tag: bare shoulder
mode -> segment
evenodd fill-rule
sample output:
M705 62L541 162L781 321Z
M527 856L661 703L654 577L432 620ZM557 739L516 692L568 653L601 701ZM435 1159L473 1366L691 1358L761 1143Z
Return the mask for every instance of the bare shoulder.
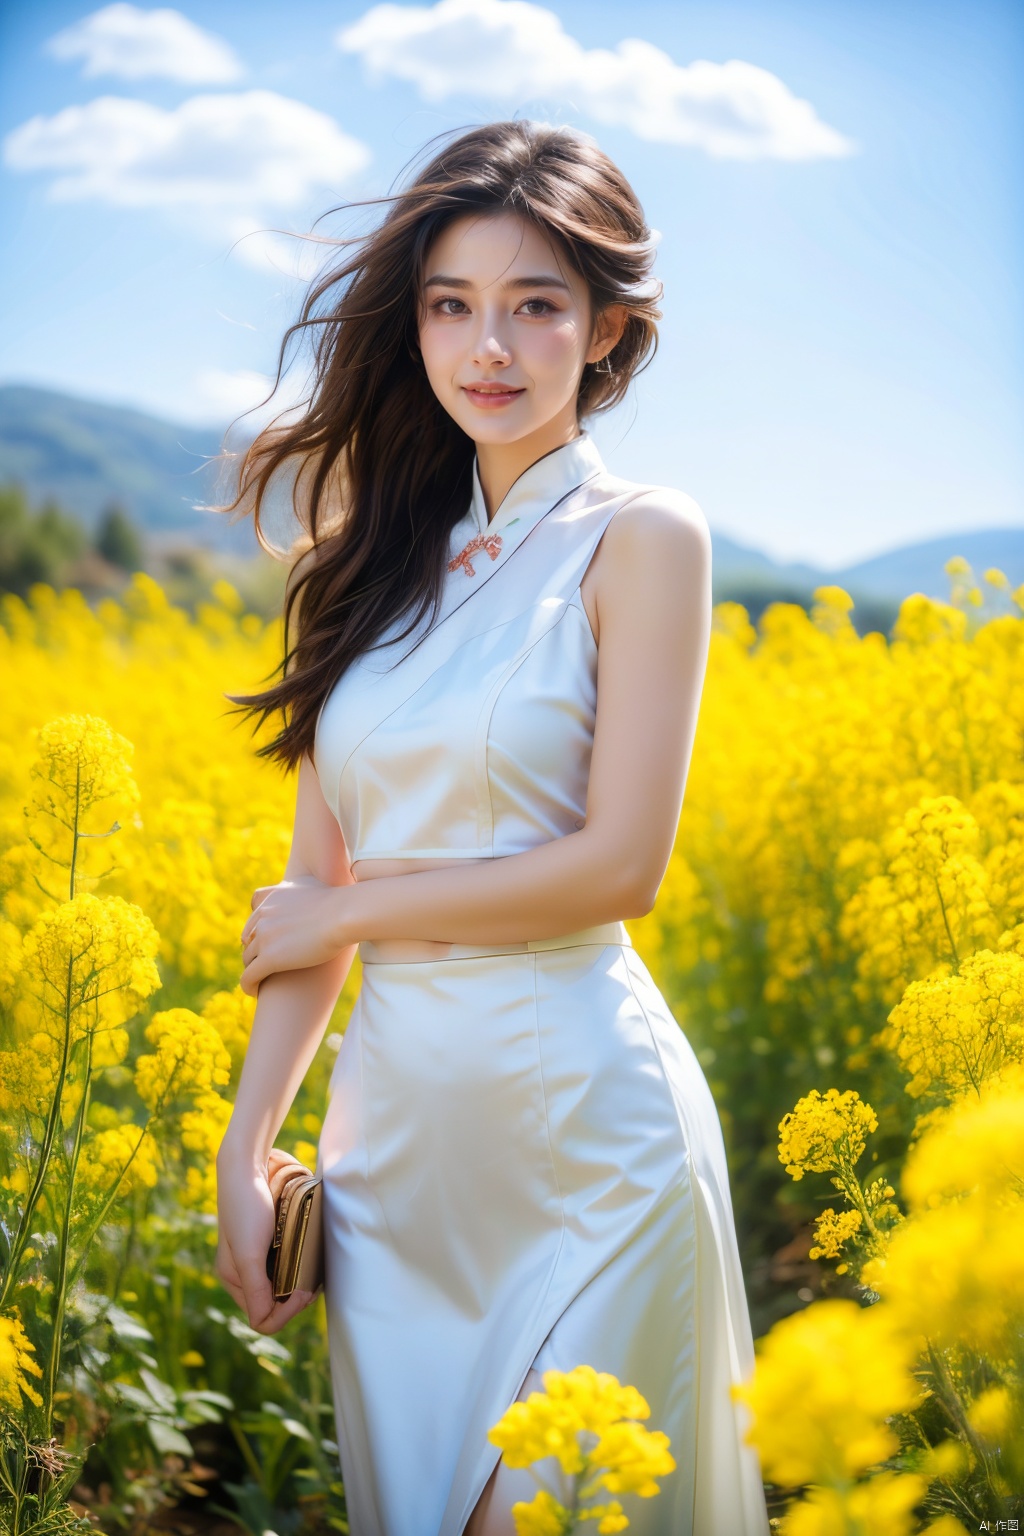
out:
M703 551L710 554L711 540L707 519L698 502L687 493L670 487L652 486L643 489L620 509L611 520L605 538L612 548L656 555L676 553L692 557Z
M631 591L638 583L648 591L668 586L678 592L680 583L685 581L694 590L709 581L711 560L711 535L705 514L696 500L685 492L669 487L654 486L643 488L614 514L602 538L594 568L594 594L598 604L618 590Z
M699 504L688 494L670 487L642 486L613 516L599 543L597 551L581 587L581 595L596 642L600 643L602 620L612 618L616 611L633 617L642 610L654 625L660 622L658 615L670 608L702 613L710 604L711 538L707 520Z

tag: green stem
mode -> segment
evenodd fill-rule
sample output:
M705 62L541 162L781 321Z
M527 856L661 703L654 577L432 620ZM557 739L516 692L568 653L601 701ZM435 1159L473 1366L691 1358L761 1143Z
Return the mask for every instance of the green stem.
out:
M143 1126L141 1135L129 1158L120 1172L97 1216L90 1227L82 1243L79 1257L71 1274L69 1284L73 1285L77 1279L88 1255L91 1242L102 1226L117 1195L123 1181L146 1137L151 1132L151 1128L161 1115L180 1063L179 1060L172 1071L160 1099Z
M82 1097L76 1121L73 1145L68 1167L66 1195L59 1244L57 1270L54 1292L55 1303L53 1317L50 1347L44 1386L44 1433L48 1438L52 1432L53 1405L62 1352L64 1320L68 1290L68 1258L74 1206L74 1191L90 1095L93 1034L90 1030L87 1039Z
M80 778L81 770L80 759L77 759L76 766L75 809L74 814L72 850L70 868L69 891L69 900L74 900L79 836L80 806Z
M27 1493L29 1446L28 1438L19 1424L10 1419L7 1426L12 1437L17 1434L21 1441L21 1446L14 1453L16 1471L12 1477L8 1457L8 1447L5 1443L0 1454L0 1485L8 1497L11 1508L6 1518L9 1536L19 1536L23 1528L23 1516Z
M130 1266L138 1222L138 1202L132 1202L124 1246L118 1264L110 1295L111 1302L117 1303Z
M239 1424L236 1418L232 1417L228 1421L229 1427L238 1445L249 1472L258 1486L265 1487L263 1469L254 1454L247 1436Z
M71 1052L71 1000L73 976L73 957L69 956L64 999L64 1036L60 1067L51 1103L35 1177L10 1250L9 1260L0 1289L0 1311L10 1295L24 1249L28 1242L30 1224L43 1189L57 1127L61 1120L62 1099ZM74 899L80 805L80 762L76 767L76 783L69 899Z
M858 1179L852 1168L845 1167L841 1164L839 1170L839 1177L842 1187L848 1198L861 1214L867 1229L875 1239L880 1237L879 1231L873 1220Z
M934 875L933 877L941 913L951 950L954 975L959 973L960 963L956 945L953 936L938 876Z
M64 1036L61 1059L35 1176L10 1252L9 1262L0 1287L0 1310L2 1310L12 1289L23 1252L28 1243L30 1224L42 1192L52 1153L57 1128L60 1123L64 1086L66 1081L71 1052L71 1001L74 957L69 955L64 1001Z
M929 1339L928 1344L928 1355L936 1379L940 1386L940 1396L946 1407L955 1426L971 1447L985 1471L986 1482L992 1487L990 1462L982 1444L969 1422L959 1394L950 1376L946 1362L941 1352L936 1350Z
M143 1133L110 1190L98 1215L91 1224L81 1245L81 1251L69 1278L69 1285L73 1286L77 1280L88 1256L91 1243L102 1226L117 1195L122 1183L146 1136L154 1116L152 1114L143 1128Z

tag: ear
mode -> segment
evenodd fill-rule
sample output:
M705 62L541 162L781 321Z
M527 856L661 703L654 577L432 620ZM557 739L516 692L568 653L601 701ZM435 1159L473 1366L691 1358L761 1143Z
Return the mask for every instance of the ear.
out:
M589 363L595 363L601 360L611 352L621 338L628 318L628 312L625 306L620 304L611 304L601 311L596 319L592 341L585 360Z

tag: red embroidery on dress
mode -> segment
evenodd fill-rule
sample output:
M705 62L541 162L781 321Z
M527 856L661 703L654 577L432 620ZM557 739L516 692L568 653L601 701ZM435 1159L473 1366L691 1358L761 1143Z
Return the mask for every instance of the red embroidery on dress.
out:
M500 534L476 534L465 546L461 552L448 562L447 570L453 572L462 565L468 578L475 575L475 569L471 562L470 556L481 551L486 551L493 560L497 558L502 542Z

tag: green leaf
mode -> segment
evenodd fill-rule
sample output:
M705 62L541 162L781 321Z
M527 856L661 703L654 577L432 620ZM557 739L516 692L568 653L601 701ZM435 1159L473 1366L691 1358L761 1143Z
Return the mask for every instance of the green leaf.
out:
M139 1374L141 1379L155 1401L164 1412L172 1414L177 1410L177 1398L173 1389L145 1367L140 1367Z
M288 1364L292 1358L291 1351L274 1339L257 1334L253 1340L247 1346L248 1351L258 1358L270 1358Z
M164 1420L153 1417L147 1421L151 1438L157 1450L163 1454L178 1454L191 1458L194 1453L190 1442L182 1433Z
M311 1442L313 1438L306 1426L293 1418L283 1418L283 1427L296 1437Z
M107 1310L107 1319L113 1326L120 1340L133 1339L139 1341L153 1342L153 1334L126 1311L115 1304L111 1304Z
M208 1403L228 1411L232 1410L235 1406L233 1400L224 1394L208 1389L195 1389L184 1393L181 1400L186 1403L195 1402L201 1402Z

